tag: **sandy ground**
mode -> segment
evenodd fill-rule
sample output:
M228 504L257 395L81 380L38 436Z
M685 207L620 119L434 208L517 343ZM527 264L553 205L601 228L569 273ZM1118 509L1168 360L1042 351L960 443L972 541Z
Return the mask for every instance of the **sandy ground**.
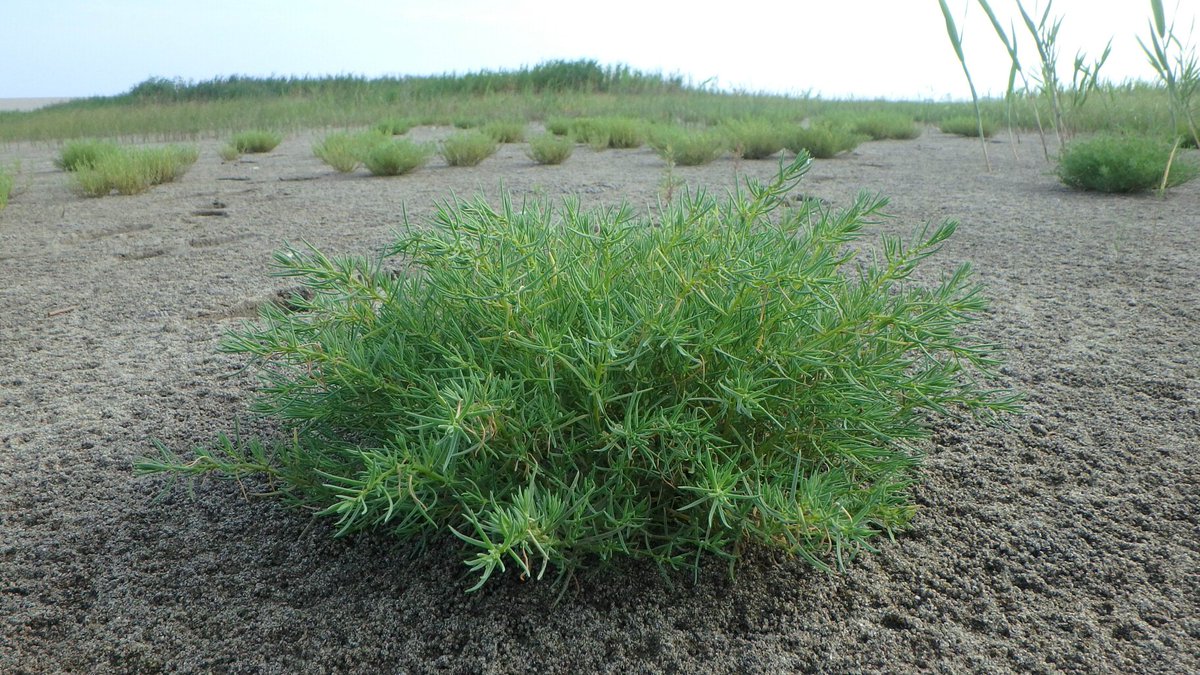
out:
M868 143L848 157L817 163L801 190L844 206L859 189L889 194L896 219L873 229L907 233L925 220L960 219L964 225L937 260L944 267L971 260L995 301L980 330L1011 348L1005 377L1029 396L1027 411L1002 430L964 422L939 426L915 498L922 508L912 531L855 560L844 574L828 575L782 557L754 553L731 582L719 564L700 575L664 580L652 566L624 565L579 576L556 607L556 587L508 578L472 596L457 547L414 553L378 535L332 541L328 523L243 494L236 484L212 480L155 501L166 481L132 475L133 458L152 452L151 437L184 451L242 423L243 432L263 428L244 416L253 385L240 360L214 352L220 336L289 284L266 276L270 253L284 241L306 239L330 251L365 252L385 244L405 209L418 220L449 193L496 195L500 181L517 197L579 194L585 205L653 202L665 167L649 150L595 152L583 147L562 167L536 167L514 144L476 168L449 168L437 161L412 175L388 179L337 175L311 157L311 137L293 137L272 154L223 165L211 140L186 178L141 196L88 199L72 196L47 144L0 147L0 160L22 159L23 187L0 220L0 672L591 672L1200 672L1200 180L1161 198L1079 194L1059 186L1031 141L1015 161L1005 140L991 145L996 171L986 174L975 143L929 131L917 141ZM726 160L676 173L691 184L725 189L737 170L766 177L777 164Z

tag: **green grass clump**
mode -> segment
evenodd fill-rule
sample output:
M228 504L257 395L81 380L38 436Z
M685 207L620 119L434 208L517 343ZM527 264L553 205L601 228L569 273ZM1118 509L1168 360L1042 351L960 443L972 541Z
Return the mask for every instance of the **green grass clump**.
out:
M313 146L313 154L340 173L349 173L355 171L363 162L365 154L373 148L389 138L376 132L353 133L339 132L327 136Z
M367 150L363 157L363 162L366 167L373 175L382 176L394 176L406 173L424 165L433 153L432 147L418 144L405 140L386 140Z
M407 118L391 117L378 122L372 129L382 135L396 136L405 134L414 126L414 122Z
M83 196L96 197L107 196L115 192L122 195L132 195L144 192L153 186L174 181L183 175L197 159L198 153L194 147L168 146L160 148L120 148L101 155L91 165L82 165L75 170L73 185L75 190Z
M483 126L482 131L493 137L499 143L519 143L525 141L525 134L526 122L522 120L499 120L490 122Z
M1057 174L1064 184L1080 189L1110 193L1132 193L1164 187L1173 187L1193 179L1200 170L1193 162L1183 160L1176 156L1167 175L1167 168L1172 156L1172 147L1156 139L1131 136L1101 136L1094 139L1071 142L1060 156ZM1167 178L1164 186L1164 174Z
M545 127L547 132L557 136L567 136L571 134L574 122L571 118L559 116L549 118L545 123Z
M579 118L572 121L570 127L570 134L579 141L587 144L595 150L616 149L631 149L643 146L646 141L645 125L639 120L622 117L595 117L593 118Z
M62 149L59 156L54 163L60 169L71 172L94 165L101 157L118 152L120 148L113 142L93 140L69 141Z
M4 168L0 168L0 210L6 209L13 190L15 180L14 176L15 172Z
M855 132L866 135L873 140L908 140L920 137L921 131L911 116L886 112L880 112L862 116L854 120L852 127Z
M958 135L966 137L978 138L980 122L977 118L965 116L953 116L942 120L938 125L940 130L945 133ZM986 117L982 119L983 138L992 138L996 131L996 123Z
M240 154L253 154L269 152L274 149L281 143L283 138L281 134L275 132L260 130L242 131L234 135L230 144Z
M554 165L560 164L570 157L574 148L574 142L568 138L555 135L551 133L545 133L529 140L528 156L536 163Z
M465 131L453 134L443 140L440 151L441 155L450 166L475 166L498 150L499 144L491 135L478 131Z
M752 118L726 124L725 131L729 145L741 158L753 160L768 158L783 149L787 140L786 127L771 120Z
M665 127L652 134L651 145L660 156L669 163L680 166L696 166L711 163L728 149L728 142L724 135L718 132L707 130L690 130L677 127Z
M794 153L806 152L814 158L827 159L853 150L859 146L864 137L848 128L837 124L821 121L813 121L808 128L797 126L790 129L785 134L785 148Z
M561 572L619 557L649 559L666 568L698 569L706 556L736 562L748 546L781 549L821 566L841 566L879 535L906 527L915 510L910 491L931 409L988 413L1014 409L1014 397L987 384L997 365L995 349L967 329L987 305L965 265L926 288L912 274L955 231L954 223L924 229L909 243L885 237L877 262L854 256L864 224L876 219L887 200L863 194L844 212L791 209L787 199L809 162L805 158L783 168L771 185L753 184L721 201L706 195L690 196L652 216L635 216L630 208L583 211L572 201L559 210L535 201L518 209L505 197L497 210L482 199L444 204L429 227L407 227L380 257L331 260L315 249L286 249L275 256L276 274L296 279L312 293L295 312L265 304L261 323L230 335L223 349L248 357L264 378L254 409L283 425L278 444L226 440L185 459L167 449L136 464L138 472L264 474L273 493L334 520L338 535L378 529L405 540L456 536L479 587L509 567L540 580L551 565Z

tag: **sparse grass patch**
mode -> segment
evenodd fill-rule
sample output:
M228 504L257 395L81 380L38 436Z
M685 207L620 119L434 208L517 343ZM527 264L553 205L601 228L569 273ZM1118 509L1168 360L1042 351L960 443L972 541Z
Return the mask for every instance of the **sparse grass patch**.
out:
M729 145L737 155L745 159L755 160L768 158L784 148L787 138L784 126L772 120L759 118L751 118L728 123L724 129Z
M979 130L982 125L984 139L993 137L996 131L996 123L990 119L986 117L980 119L966 116L954 116L943 119L938 125L940 130L945 133L974 138L979 138Z
M433 148L427 145L414 143L409 140L386 140L370 148L363 157L363 162L368 170L374 175L381 176L394 176L406 173L424 165L433 153Z
M441 145L440 154L450 166L475 166L495 153L499 147L497 141L489 134L478 131L465 131L453 134L446 138Z
M334 520L337 535L378 529L403 540L457 536L479 588L511 567L527 579L629 556L698 572L706 556L736 563L749 546L780 549L822 567L841 567L880 535L905 528L916 509L911 492L931 409L991 414L1016 408L1013 397L991 385L997 349L968 329L987 304L965 265L928 288L910 278L955 230L954 223L925 228L912 238L887 237L878 263L854 256L852 245L885 205L885 198L862 195L846 211L823 213L784 206L807 164L797 161L769 185L754 184L721 202L704 194L665 207L659 218L635 217L630 209L588 211L533 202L517 210L507 197L498 210L483 199L443 205L429 227L407 227L380 257L332 260L315 249L287 249L275 255L276 274L296 279L312 292L293 313L267 303L260 322L228 336L224 350L246 356L263 377L254 409L281 422L281 440L274 444L225 438L185 459L167 449L134 465L139 473L266 475L272 493ZM393 258L412 272L398 275L384 263Z
M218 152L221 159L226 162L230 162L239 159L242 153L232 144L227 144L221 148Z
M405 134L415 125L410 118L390 117L379 122L373 127L374 131L384 135L396 136Z
M519 143L525 141L525 136L526 122L522 120L497 120L488 123L482 127L482 131L493 137L499 143L505 144L510 143Z
M4 210L7 206L13 190L16 170L0 167L0 210Z
M355 133L339 132L327 136L313 146L313 154L340 173L350 173L357 169L363 162L364 157L367 151L391 137L375 132L367 132Z
M1110 193L1130 193L1177 186L1194 178L1200 170L1195 163L1175 157L1174 162L1172 147L1158 139L1132 136L1103 136L1087 140L1075 141L1067 145L1059 160L1057 174L1064 184L1080 189Z
M640 147L646 143L646 131L643 123L639 120L621 117L586 117L573 120L570 126L570 132L575 138L596 150L613 149L630 149Z
M557 136L567 136L571 134L574 120L567 117L558 116L547 119L545 125L547 132Z
M724 135L717 131L703 129L697 130L671 126L657 129L651 134L650 144L659 155L670 164L681 166L696 166L711 163L728 149L728 141Z
M176 146L157 148L120 148L101 155L91 165L82 165L75 170L73 184L75 190L83 196L96 197L107 196L114 192L123 195L140 194L153 186L174 181L184 174L197 159L198 153L194 147Z
M119 152L119 146L112 142L95 140L79 140L66 143L54 163L60 169L71 172L94 165L103 156Z
M806 152L814 158L827 159L856 149L865 137L844 126L825 121L813 121L808 128L796 126L788 130L785 137L785 148L794 153Z
M528 153L529 158L538 164L551 165L560 164L570 157L574 148L574 142L569 138L555 135L551 133L546 133L530 139Z
M854 120L852 127L855 132L863 134L873 140L908 140L920 137L921 131L911 116L885 112L862 115Z
M239 154L253 154L269 152L274 149L281 143L283 138L281 134L274 132L262 130L249 130L235 134L230 144Z

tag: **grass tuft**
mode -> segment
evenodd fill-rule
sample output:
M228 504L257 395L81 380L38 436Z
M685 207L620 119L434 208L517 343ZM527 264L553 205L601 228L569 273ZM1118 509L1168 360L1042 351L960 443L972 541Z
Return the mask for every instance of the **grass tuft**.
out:
M912 274L955 230L953 222L923 229L909 244L888 236L877 263L854 256L864 225L877 219L887 200L865 194L839 213L785 207L809 160L803 159L781 169L777 180L717 199L690 195L654 216L634 216L630 208L583 211L573 202L558 210L535 200L518 209L504 196L496 209L483 199L443 204L430 227L408 226L380 257L332 260L315 249L286 249L275 256L276 274L297 279L311 294L294 313L266 304L261 323L229 335L223 349L248 357L264 378L255 407L284 426L279 443L219 441L186 459L166 449L134 466L140 473L266 475L275 494L333 520L338 535L379 529L404 540L456 536L479 588L512 567L526 579L628 556L697 572L706 557L735 563L750 546L781 549L824 567L840 567L880 535L905 528L916 509L910 491L931 409L991 413L1016 409L1016 398L989 383L999 363L994 348L968 329L987 306L966 265L926 288Z
M405 140L386 140L377 144L366 152L363 157L363 162L368 170L375 176L391 176L402 175L422 166L427 162L433 153L433 148L427 145L418 144Z
M375 124L373 130L380 134L393 136L404 135L414 126L414 121L408 118L394 117L390 117Z
M1193 162L1177 158L1172 162L1173 151L1170 145L1154 138L1103 136L1068 144L1060 158L1057 173L1062 182L1068 186L1086 190L1110 193L1131 193L1176 186L1196 178L1200 168Z
M728 142L724 135L719 132L710 130L691 130L678 127L665 127L656 130L651 136L650 144L659 155L669 163L679 166L695 166L709 164L723 154L728 148Z
M996 126L995 122L985 117L981 119L967 116L953 116L941 120L938 125L941 132L978 139L981 125L984 138L992 138L996 132Z
M787 138L784 126L772 120L759 118L751 118L728 123L724 129L729 145L737 155L745 159L755 160L769 158L784 148Z
M269 152L274 149L281 143L283 138L281 134L274 132L259 130L249 130L235 134L230 144L239 154L253 154Z
M895 113L881 112L862 116L853 121L853 130L858 133L863 134L873 140L911 140L920 136L921 131L912 117Z
M91 167L103 156L119 152L119 147L113 142L93 140L69 141L60 152L59 156L54 162L57 167L68 172L73 172L83 168Z
M340 173L349 173L355 171L363 162L364 156L369 150L388 138L384 135L374 132L351 133L339 132L327 136L313 146L313 154Z
M442 142L440 152L444 160L451 166L475 166L495 153L499 148L498 142L489 134L479 131L465 131L452 134Z
M13 191L16 171L0 167L0 211L4 210L7 206Z
M197 159L198 153L194 147L169 146L158 148L119 148L101 155L91 165L82 165L74 171L73 187L82 196L97 197L107 196L115 192L122 195L140 194L153 186L174 181L183 175Z
M519 143L525 141L525 134L526 122L522 120L499 120L490 122L483 126L482 131L488 134L498 143L506 144L509 143Z
M857 148L865 137L844 126L824 121L813 121L808 128L797 126L788 130L785 137L785 146L789 151L798 154L803 151L818 159L828 159Z
M550 132L530 139L527 153L530 159L539 164L548 165L556 165L560 164L570 157L574 148L574 142L568 138L554 135Z

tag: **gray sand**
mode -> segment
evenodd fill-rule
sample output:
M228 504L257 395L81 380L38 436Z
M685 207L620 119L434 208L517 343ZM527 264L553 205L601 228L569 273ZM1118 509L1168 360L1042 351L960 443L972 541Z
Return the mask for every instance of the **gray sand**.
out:
M1029 395L1027 412L999 430L968 421L939 423L915 497L921 508L913 530L856 559L842 575L827 575L781 556L753 553L731 582L720 564L667 581L652 566L629 564L579 575L555 607L556 587L509 577L469 596L467 571L453 542L417 553L377 535L331 540L330 525L263 499L246 499L240 485L211 480L154 501L166 481L133 476L130 462L151 450L151 437L183 451L244 420L253 382L237 359L214 352L221 335L290 284L266 275L272 249L304 238L327 250L362 253L385 244L404 207L417 220L449 193L495 195L500 180L517 196L579 194L585 204L651 203L658 193L665 165L647 149L594 153L584 146L562 167L535 167L514 144L476 168L449 168L437 161L411 175L392 179L337 175L310 156L311 136L290 138L276 153L222 165L216 141L203 142L201 160L183 180L140 196L85 199L71 195L45 144L0 147L0 163L19 157L29 183L0 217L0 673L185 672L291 673L472 672L1199 672L1200 650L1200 180L1161 198L1079 194L1057 185L1032 138L1014 161L1005 141L992 144L995 173L985 174L976 143L930 131L917 141L869 143L848 157L817 163L800 190L844 206L858 190L883 191L897 217L872 229L906 234L923 221L952 217L964 223L934 267L972 260L995 303L980 330L1011 348L1005 378ZM676 172L693 186L729 187L735 161ZM776 162L741 162L743 172L767 177ZM263 423L245 419L242 432L264 431Z

